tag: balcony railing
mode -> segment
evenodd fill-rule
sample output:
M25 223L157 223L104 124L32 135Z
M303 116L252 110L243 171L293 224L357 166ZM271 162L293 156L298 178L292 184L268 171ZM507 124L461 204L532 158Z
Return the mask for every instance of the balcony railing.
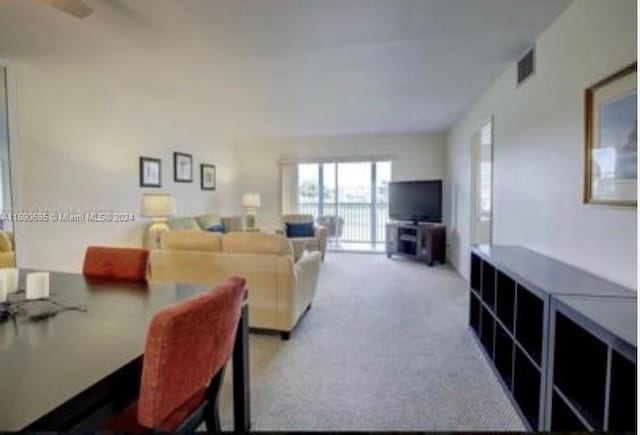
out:
M354 203L339 203L336 208L336 204L324 204L322 214L325 216L340 216L344 221L342 234L340 241L352 243L384 243L386 235L385 226L388 221L388 204ZM320 208L318 203L299 203L299 213L308 214L312 214L315 218L319 218ZM375 221L375 231L371 232ZM375 218L372 214L372 209L375 213Z

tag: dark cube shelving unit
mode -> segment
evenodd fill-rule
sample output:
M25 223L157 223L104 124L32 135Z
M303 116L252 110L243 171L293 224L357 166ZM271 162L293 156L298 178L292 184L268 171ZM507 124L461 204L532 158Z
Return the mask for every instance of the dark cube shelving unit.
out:
M533 430L630 430L629 422L635 421L636 391L629 378L635 379L635 325L631 333L629 323L635 324L635 292L563 263L521 247L511 246L480 246L473 249L471 255L469 320L471 329L500 382L527 427ZM619 305L634 306L633 316L627 312L627 324L608 325L618 332L606 334L607 326L594 328L589 318L606 313L608 306L597 302L604 298L612 298ZM595 298L589 309L594 311L580 316L576 314L577 297ZM602 379L603 385L592 386L591 379ZM621 335L626 337L627 345L621 346Z
M635 298L599 296L562 295L553 299L551 306L550 346L554 351L549 364L548 408L550 415L550 429L554 431L565 430L615 431L636 431L636 405L637 401L636 380L636 331L637 319Z

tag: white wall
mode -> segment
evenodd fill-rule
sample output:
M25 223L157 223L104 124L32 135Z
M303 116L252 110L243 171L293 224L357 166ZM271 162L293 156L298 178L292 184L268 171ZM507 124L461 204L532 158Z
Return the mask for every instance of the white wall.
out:
M556 258L635 289L637 260L636 247L636 210L584 205L582 199L584 128L583 92L587 87L636 60L636 0L576 0L540 37L536 45L537 74L520 88L516 87L516 66L510 67L475 104L472 109L449 130L447 137L447 171L445 216L449 226L449 258L464 276L468 277L469 263L470 175L470 138L486 119L494 115L494 243L522 245Z
M393 180L436 179L443 179L445 174L445 134L426 134L401 134L323 137L302 137L298 138L253 140L239 145L239 159L240 185L243 192L257 192L261 194L262 205L258 215L258 225L267 228L274 228L278 226L280 217L279 190L279 175L277 163L278 159L307 159L331 157L340 158L348 158L359 156L393 155L392 176Z
M213 117L207 106L196 99L149 86L151 80L125 83L110 79L108 72L103 75L89 74L76 64L73 69L66 69L64 60L22 61L15 65L17 79L18 143L16 173L16 196L20 210L105 210L136 213L136 223L38 223L22 224L18 236L18 263L20 267L41 268L66 271L79 271L86 246L99 244L131 246L141 245L143 230L149 221L139 217L141 194L145 191L171 192L175 197L178 215L189 215L208 212L237 213L237 191L234 183L236 163L233 148L219 136L219 129L210 121ZM138 158L143 155L162 159L162 189L141 189L139 185ZM172 155L173 151L192 153L194 160L194 183L173 183L173 166ZM217 192L200 191L199 163L217 164Z

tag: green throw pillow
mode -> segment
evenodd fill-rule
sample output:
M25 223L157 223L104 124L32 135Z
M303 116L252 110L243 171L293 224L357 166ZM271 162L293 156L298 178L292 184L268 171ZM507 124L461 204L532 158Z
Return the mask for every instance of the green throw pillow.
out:
M197 222L201 229L206 230L215 225L222 225L221 219L218 215L212 214L208 214L206 215L199 216L195 218Z
M182 218L178 218L170 219L166 222L170 229L174 231L194 229L198 229L198 225L194 219L190 217L184 217Z

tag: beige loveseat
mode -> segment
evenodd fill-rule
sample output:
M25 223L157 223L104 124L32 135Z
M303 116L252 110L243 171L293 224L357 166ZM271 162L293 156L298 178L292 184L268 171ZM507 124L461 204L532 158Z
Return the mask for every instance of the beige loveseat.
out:
M287 339L301 317L310 306L315 294L321 258L320 252L305 253L301 259L294 263L291 245L287 239L280 235L264 233L236 233L222 234L193 230L165 232L162 237L162 249L151 251L149 262L149 279L153 281L163 281L216 284L230 276L237 275L246 278L249 291L249 319L250 327L280 331L283 338Z

